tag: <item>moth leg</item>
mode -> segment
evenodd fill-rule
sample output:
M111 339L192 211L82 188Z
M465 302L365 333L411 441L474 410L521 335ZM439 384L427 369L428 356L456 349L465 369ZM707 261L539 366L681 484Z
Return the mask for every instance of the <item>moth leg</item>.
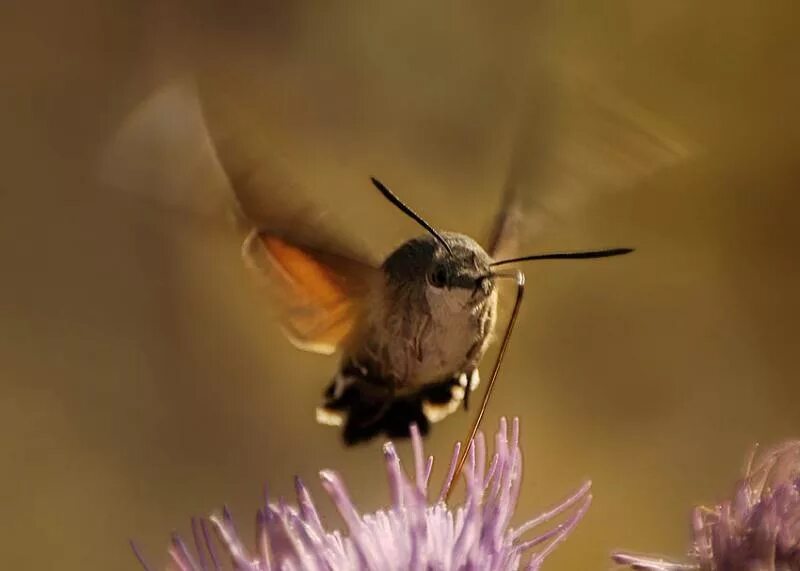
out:
M318 423L330 426L342 426L345 420L346 412L353 404L354 394L348 390L357 380L357 378L344 372L339 372L331 381L323 394L324 398L324 404L316 408L316 419Z
M437 422L453 413L459 406L461 402L465 397L465 388L468 383L466 375L462 373L453 378L440 382L430 384L423 388L419 392L422 403L422 409L427 419L433 422Z
M420 326L416 333L413 337L412 340L415 355L417 362L422 362L424 358L424 353L423 346L431 321L429 315L424 315Z
M466 375L463 375L464 382L462 386L464 386L465 390L465 395L463 400L464 404L464 411L468 410L469 399L471 392L476 390L480 383L480 377L479 372L477 368L472 370L472 371L469 377L469 381L466 380Z
M341 400L344 396L346 390L356 382L356 378L350 375L342 373L338 373L329 384L324 393L324 397L327 403L333 403Z

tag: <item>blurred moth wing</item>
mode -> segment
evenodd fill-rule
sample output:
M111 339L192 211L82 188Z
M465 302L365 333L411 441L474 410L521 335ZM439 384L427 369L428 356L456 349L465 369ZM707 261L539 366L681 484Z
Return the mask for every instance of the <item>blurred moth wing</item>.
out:
M241 230L248 229L226 177L217 159L213 143L209 135L194 82L190 78L180 77L158 87L134 107L117 128L98 157L96 174L100 182L110 190L169 213L182 223L199 223L215 230L220 228Z
M290 340L301 349L328 354L337 350L352 330L373 280L380 275L377 267L363 251L344 243L342 235L320 222L317 210L297 200L301 194L263 137L216 110L210 102L201 98L195 80L184 77L161 86L134 109L114 136L101 158L98 168L100 178L112 188L140 197L168 210L198 220L231 219L237 229L250 232L243 245L243 255L248 266L266 279L276 300L281 323Z
M346 238L346 232L328 221L316 207L305 199L306 193L299 186L267 135L247 117L241 118L231 106L222 103L210 94L198 91L197 95L205 126L217 160L235 197L240 211L252 230L244 240L242 253L246 266L255 272L266 284L282 328L291 342L300 349L323 354L331 354L343 348L362 315L370 293L382 277L381 271L366 249Z
M608 194L635 189L649 177L685 161L697 153L697 146L669 124L612 86L576 68L568 62L557 61L548 74L527 72L510 131L508 160L502 185L503 191L499 210L487 242L487 251L495 260L520 255L525 245L542 234L554 223L568 218L585 203ZM558 97L553 101L532 100L549 86Z
M497 260L517 255L519 248L519 244L524 215L516 187L507 185L504 191L500 208L494 218L487 241L487 252L493 260Z
M247 266L267 278L277 302L280 322L285 333L294 345L303 350L324 354L332 354L342 347L356 326L367 302L372 285L380 276L380 270L367 262L305 246L264 230L253 230L244 242L242 253Z

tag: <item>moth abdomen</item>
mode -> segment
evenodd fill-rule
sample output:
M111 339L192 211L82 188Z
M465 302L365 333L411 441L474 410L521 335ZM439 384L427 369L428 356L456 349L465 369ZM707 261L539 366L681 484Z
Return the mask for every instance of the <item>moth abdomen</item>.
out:
M477 371L473 371L469 379L465 373L446 380L427 384L414 390L398 392L386 381L376 381L370 377L352 374L353 369L347 369L351 374L341 373L335 377L324 393L325 402L317 411L317 422L343 427L342 438L348 446L369 440L381 434L394 438L408 437L410 425L415 424L422 435L427 435L433 422L438 422L458 409L465 397L466 392L477 386Z

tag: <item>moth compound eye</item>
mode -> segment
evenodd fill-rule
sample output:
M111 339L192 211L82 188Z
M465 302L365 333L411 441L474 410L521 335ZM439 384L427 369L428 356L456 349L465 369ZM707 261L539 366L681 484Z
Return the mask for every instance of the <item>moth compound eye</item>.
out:
M446 269L443 265L439 265L429 274L428 279L429 283L433 286L437 288L441 288L447 285L448 281L448 274Z

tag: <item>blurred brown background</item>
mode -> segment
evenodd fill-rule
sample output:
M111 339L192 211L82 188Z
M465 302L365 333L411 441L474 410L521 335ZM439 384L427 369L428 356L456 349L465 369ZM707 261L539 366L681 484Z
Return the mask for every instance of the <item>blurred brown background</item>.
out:
M547 564L548 569L606 569L610 549L620 547L680 554L686 545L689 506L727 494L752 444L798 436L796 360L799 274L797 261L800 118L795 7L792 2L520 2L496 6L457 2L356 2L340 7L296 3L202 2L195 4L84 0L76 2L5 3L0 11L0 96L1 216L0 353L2 438L2 565L18 569L137 569L125 541L133 536L156 565L164 561L169 531L227 502L247 529L266 480L275 494L289 494L294 473L306 478L330 514L314 475L321 467L341 470L363 509L374 509L387 498L378 443L344 451L335 431L313 423L313 407L337 362L291 349L269 317L268 307L240 264L238 231L217 217L211 182L192 199L192 208L158 206L159 178L144 179L145 195L130 194L98 178L98 162L126 117L159 85L185 69L210 70L212 89L238 111L250 111L314 202L339 208L333 217L380 255L419 231L371 191L366 177L380 175L434 224L483 237L498 201L520 108L533 107L529 134L544 150L558 142L558 90L549 86L561 67L584 70L637 102L684 136L692 154L619 193L599 193L557 213L526 247L527 251L629 245L639 252L621 261L530 266L528 296L487 423L492 430L499 415L522 416L526 477L516 522L566 494L588 476L594 480L595 503L576 533ZM469 425L468 415L458 414L435 428L428 450L444 455ZM173 156L161 153L157 173L167 177Z

